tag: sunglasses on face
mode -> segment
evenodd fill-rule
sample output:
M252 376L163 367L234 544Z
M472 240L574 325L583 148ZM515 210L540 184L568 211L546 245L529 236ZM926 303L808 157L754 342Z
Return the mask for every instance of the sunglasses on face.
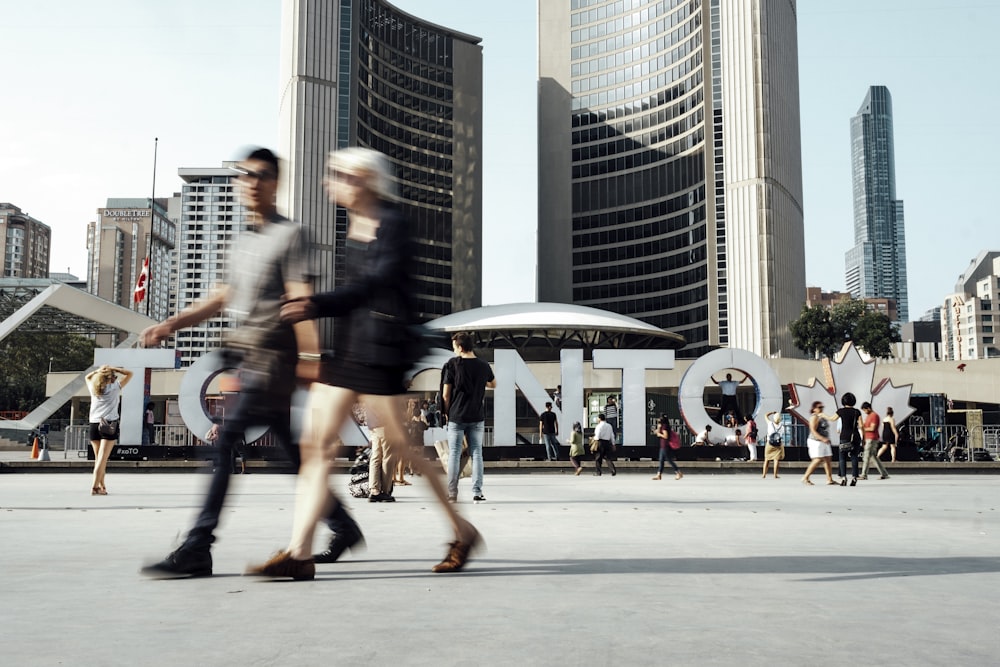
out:
M270 171L255 171L242 167L233 168L238 172L238 178L242 181L249 181L253 180L264 181L276 180L276 175Z

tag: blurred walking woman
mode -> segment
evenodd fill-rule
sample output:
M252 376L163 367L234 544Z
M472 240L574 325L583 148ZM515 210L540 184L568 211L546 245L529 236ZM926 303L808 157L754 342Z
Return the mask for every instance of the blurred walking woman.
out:
M321 317L337 317L334 333L334 362L325 366L322 381L311 384L300 448L301 458L292 535L288 548L263 565L252 567L246 573L262 576L312 580L315 568L311 555L315 526L335 499L327 481L341 428L350 417L353 404L359 401L376 413L385 430L386 444L395 457L410 458L412 467L428 480L441 508L450 522L456 537L443 561L433 568L436 573L461 570L480 538L478 531L449 505L444 485L422 456L412 456L400 416L404 413L404 375L412 361L406 351L414 309L410 268L415 251L405 219L390 201L395 195L388 161L382 154L368 149L350 148L331 153L326 185L331 201L348 210L348 223L345 248L345 282L334 290L284 304L281 319L293 323Z
M89 439L95 455L92 483L92 495L107 495L105 480L106 466L111 452L118 439L119 407L122 389L132 378L133 372L120 368L103 365L85 377L86 382L91 398L89 417ZM102 431L102 418L110 429Z
M824 404L820 401L814 401L811 407L809 423L810 432L807 441L808 449L811 460L802 479L802 484L811 485L810 477L817 467L823 466L826 477L827 485L833 485L837 483L832 480L832 448L829 433L829 422L838 419L839 415L828 415L823 412Z

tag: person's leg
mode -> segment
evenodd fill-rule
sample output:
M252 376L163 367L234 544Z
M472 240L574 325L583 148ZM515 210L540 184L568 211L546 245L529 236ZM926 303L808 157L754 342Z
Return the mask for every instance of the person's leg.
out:
M602 475L602 463L604 456L604 451L603 444L599 443L596 450L594 454L595 475L598 476Z
M316 525L329 511L335 501L329 487L328 478L339 437L339 431L350 415L357 396L352 390L315 383L310 388L304 419L303 432L299 446L302 460L298 477L292 533L288 549L289 556L296 560L307 560L311 558L314 535Z
M107 463L114 446L118 441L102 439L98 441L90 441L95 453L95 458L92 483L92 490L97 490L98 494L103 495L100 492L105 490L105 479Z
M849 453L850 445L846 443L841 443L838 449L838 476L842 478L846 478L847 466L847 457Z
M873 453L873 441L866 439L863 446L861 469L861 479L866 479L870 464L870 460Z
M666 455L666 459L675 474L675 477L679 479L682 475L676 463L675 457L672 449L669 446L665 448Z
M887 478L888 474L887 470L884 464L879 456L875 455L872 460L879 472L882 478ZM878 441L873 441L872 449L874 450L878 445Z
M880 459L882 455L883 455L888 448L888 444L884 443L879 447L877 454L877 455Z
M857 447L852 446L850 450L850 454L852 467L852 479L855 480L859 477L859 453Z
M398 417L404 413L403 404L398 396L369 396L365 399L377 412L384 425L387 445L394 454L408 459L415 472L425 477L455 533L458 544L470 546L479 540L478 533L472 524L460 517L452 504L448 502L447 490L439 475L423 457L413 455L408 451L406 435Z
M371 450L369 460L369 497L379 496L383 493L382 484L382 469L384 458L382 442L375 434L373 429L371 435L370 444Z
M447 426L448 449L447 491L449 499L457 499L459 482L461 471L461 457L463 446L463 439L466 432L467 424L450 421Z
M823 457L823 465L824 471L826 475L827 484L834 484L832 476L832 455Z
M382 452L382 469L380 472L382 483L382 494L392 495L394 490L394 472L396 468L396 458L387 446L385 439L383 426L375 429L380 443L380 448Z
M652 478L658 480L662 478L662 474L665 466L666 455L666 451L667 447L660 447L658 458L658 466L656 475Z
M612 476L616 476L616 467L614 461L615 448L614 441L605 444L606 451L605 453L605 457L608 466L611 472Z
M483 442L485 427L484 422L477 422L468 425L466 429L466 435L468 443L468 451L471 458L472 466L472 489L474 498L483 496L484 467L483 456Z
M810 483L810 476L820 464L822 459L818 457L812 459L805 472L802 479L803 483Z

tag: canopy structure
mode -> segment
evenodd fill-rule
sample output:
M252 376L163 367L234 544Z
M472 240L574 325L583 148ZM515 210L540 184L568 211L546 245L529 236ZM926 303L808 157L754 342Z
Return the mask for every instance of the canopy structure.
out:
M115 333L136 334L156 322L142 314L108 301L56 280L44 279L0 279L0 341L13 331L46 333L67 332L83 334L96 334Z
M680 349L686 344L684 337L633 318L606 311L579 305L554 303L517 303L477 308L448 315L429 322L427 327L449 333L468 331L476 337L476 346L488 349L514 349L526 360L540 361L557 360L561 349L583 349L585 358L590 360L593 349Z
M0 279L0 341L15 331L41 333L68 332L82 334L123 334L124 340L117 347L131 347L143 329L156 323L153 319L88 293L57 280L45 279ZM10 429L28 430L35 428L73 396L84 384L85 371L21 420L3 422L3 428Z

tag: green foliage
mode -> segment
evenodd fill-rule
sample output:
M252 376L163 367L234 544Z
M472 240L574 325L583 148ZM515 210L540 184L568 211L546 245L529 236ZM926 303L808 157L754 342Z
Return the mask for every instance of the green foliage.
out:
M14 332L0 342L0 411L14 410L29 411L45 401L45 377L51 365L52 371L82 371L93 365L95 343L91 340L78 334L64 333L40 333Z
M872 309L862 300L850 299L836 304L829 309L822 306L804 307L799 318L789 324L795 346L809 354L819 354L830 357L848 341L853 341L857 347L873 357L884 358L891 356L891 344L900 341L899 328L891 322L887 316Z

